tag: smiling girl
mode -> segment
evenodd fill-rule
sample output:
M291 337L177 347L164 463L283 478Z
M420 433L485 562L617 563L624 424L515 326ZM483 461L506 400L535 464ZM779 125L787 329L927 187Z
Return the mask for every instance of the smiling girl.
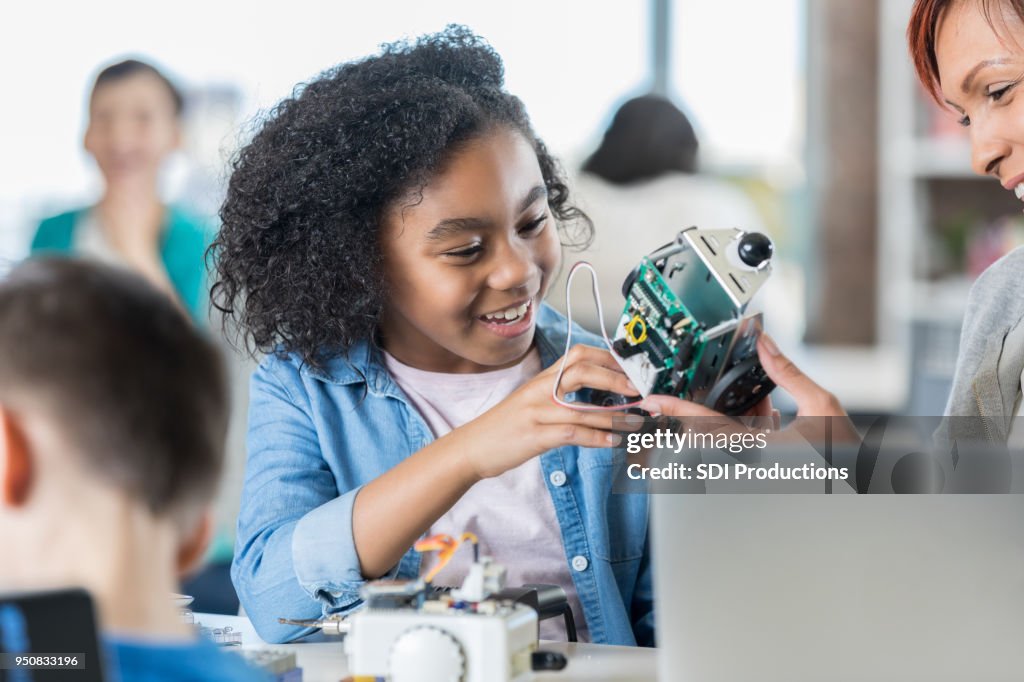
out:
M587 237L590 221L573 206L557 165L532 129L521 101L504 91L501 59L487 44L464 28L450 26L444 33L385 47L383 53L324 73L278 106L237 160L222 213L223 228L216 243L218 278L213 291L217 305L235 317L253 347L268 354L253 377L246 475L233 576L242 603L261 636L271 642L295 639L310 630L277 624L277 617L305 618L350 611L360 605L359 588L370 578L412 578L426 570L411 545L425 533L474 531L484 551L509 568L509 584L552 583L566 589L582 639L617 644L653 644L652 594L647 545L647 500L642 495L612 495L612 414L577 411L554 403L551 392L566 334L565 321L542 301L560 264L560 233L575 225ZM635 390L597 338L580 334L585 344L572 347L560 388L563 395L586 387L636 396ZM465 567L453 561L434 582L457 585Z

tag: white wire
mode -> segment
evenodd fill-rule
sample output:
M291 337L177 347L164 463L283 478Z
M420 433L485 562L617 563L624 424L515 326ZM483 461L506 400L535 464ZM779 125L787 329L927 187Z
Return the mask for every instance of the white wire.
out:
M567 362L567 356L571 346L573 315L572 317L571 286L573 279L578 271L582 269L588 270L591 275L592 292L597 308L598 318L601 335L609 351L614 354L612 343L607 334L603 316L603 310L596 271L590 263L585 261L579 261L573 265L568 274L566 284L566 308L567 324L566 343L559 369L552 388L552 398L558 405L581 411L621 411L639 405L641 400L615 406L600 406L566 402L558 396L558 388L564 373Z

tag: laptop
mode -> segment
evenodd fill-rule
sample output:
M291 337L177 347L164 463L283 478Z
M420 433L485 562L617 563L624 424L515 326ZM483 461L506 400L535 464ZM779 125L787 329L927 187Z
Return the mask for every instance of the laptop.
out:
M1024 495L653 494L652 503L659 680L753 682L905 681L1024 680Z
M0 594L0 682L104 682L103 662L92 600L84 590L70 589L48 592Z

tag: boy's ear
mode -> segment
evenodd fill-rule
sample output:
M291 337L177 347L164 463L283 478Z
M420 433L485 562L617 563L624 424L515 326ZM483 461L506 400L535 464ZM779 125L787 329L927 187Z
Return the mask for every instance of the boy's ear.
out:
M179 576L186 576L198 567L212 538L213 530L213 521L212 510L206 508L190 532L187 532L179 548L177 560L177 569Z
M26 503L31 489L33 474L33 463L28 440L21 426L13 413L0 404L0 506L19 507Z

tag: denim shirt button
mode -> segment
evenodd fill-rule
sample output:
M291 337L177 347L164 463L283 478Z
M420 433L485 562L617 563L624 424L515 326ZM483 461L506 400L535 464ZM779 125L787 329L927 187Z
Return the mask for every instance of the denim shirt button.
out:
M567 477L564 471L556 470L550 474L549 480L553 486L559 487L563 486L567 482Z
M588 567L589 563L588 559L582 555L576 555L571 561L571 565L573 569L579 572L585 571Z

